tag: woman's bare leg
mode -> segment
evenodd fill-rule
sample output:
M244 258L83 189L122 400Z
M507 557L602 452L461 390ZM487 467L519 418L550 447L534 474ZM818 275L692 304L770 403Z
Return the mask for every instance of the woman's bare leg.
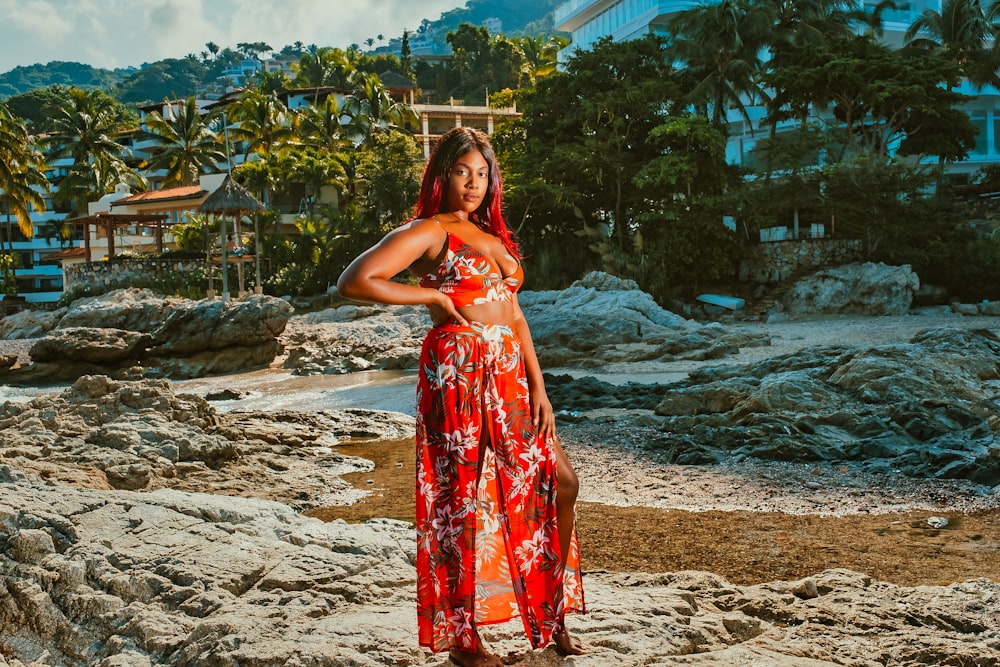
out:
M566 564L571 544L575 520L575 507L579 489L579 480L572 466L557 440L553 439L552 444L556 456L557 478L557 494L556 503L557 527L563 567ZM563 655L581 655L586 653L584 646L569 634L568 628L564 626L563 631L552 636L557 652Z

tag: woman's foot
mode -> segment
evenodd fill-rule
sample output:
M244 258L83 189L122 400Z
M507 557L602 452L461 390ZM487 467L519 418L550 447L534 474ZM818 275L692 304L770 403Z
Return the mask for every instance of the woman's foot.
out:
M564 629L561 633L553 634L552 639L557 653L562 656L579 655L583 655L587 653L585 646L570 635L568 629Z
M503 663L498 656L492 654L487 652L480 640L477 652L467 652L454 649L449 652L449 657L452 662L460 667L503 667Z

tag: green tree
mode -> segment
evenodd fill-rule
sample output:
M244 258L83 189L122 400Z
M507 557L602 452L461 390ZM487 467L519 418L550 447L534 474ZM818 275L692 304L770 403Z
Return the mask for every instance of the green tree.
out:
M635 180L641 169L660 154L659 148L648 140L650 133L668 117L686 106L660 37L651 37L614 44L609 38L598 42L591 51L578 51L568 60L565 73L545 77L522 96L522 118L498 131L495 137L505 176L508 198L508 217L541 270L535 279L544 285L563 284L580 276L580 272L599 265L598 254L613 258L606 268L627 274L636 262L637 216L647 208L646 194Z
M412 137L400 132L392 131L377 134L361 152L356 175L358 183L357 187L363 199L360 212L363 224L374 231L377 239L410 217L419 192L422 163L422 154Z
M266 93L258 89L249 89L242 94L239 100L229 108L230 120L236 124L229 130L233 139L247 142L247 153L256 153L265 157L284 148L288 143L294 141L295 137L291 114L275 93Z
M297 122L298 141L305 146L321 148L331 152L337 152L349 146L351 142L345 135L345 129L341 121L344 114L335 95L329 95L317 104L312 104L299 110Z
M949 157L959 157L970 148L973 131L967 116L954 113L954 107L968 98L949 89L957 76L955 66L936 54L907 58L865 35L843 40L836 40L823 45L807 45L796 50L794 62L769 73L765 80L777 91L775 107L790 115L799 115L808 104L831 110L835 125L831 126L832 140L842 147L839 151L827 150L828 159L837 160L845 156L867 156L885 161L898 149L906 153L915 153L918 145L923 154L936 154L940 151L950 151ZM942 129L959 140L934 146L926 140L933 134L940 135ZM927 126L934 120L950 124L950 128Z
M150 64L124 79L114 91L115 98L124 104L142 104L166 98L181 99L195 95L209 77L209 72L203 63L193 56L181 59L167 59ZM218 64L218 59L212 64Z
M146 139L153 141L157 147L152 152L152 156L143 163L143 169L158 170L165 169L167 172L163 186L185 186L194 184L200 174L217 172L219 164L225 163L226 157L218 136L208 127L195 99L191 96L182 105L164 100L165 117L155 110L145 117L146 130L141 135Z
M927 212L923 205L926 199L926 190L933 180L929 172L892 160L886 160L867 155L860 155L849 159L827 165L823 168L823 193L828 209L836 223L839 234L862 239L865 256L872 260L888 259L894 263L906 263L906 252L893 252L893 248L900 251L910 245L904 241L914 237L914 219L924 220L926 216L914 211Z
M994 46L999 29L995 21L1000 10L995 2L989 10L984 10L980 0L944 0L940 12L928 7L909 27L904 36L907 46L924 51L939 52L957 64L960 75L966 77L979 91L987 85L1000 86L1000 76L996 75L1000 63L1000 54Z
M547 36L543 34L513 38L513 43L521 50L523 57L523 71L526 79L532 83L538 78L550 75L557 70L557 55L560 50L569 44L569 39L559 36Z
M700 281L734 277L739 250L738 236L725 226L723 218L727 205L724 195L728 189L739 182L740 174L725 161L726 137L705 118L672 116L651 130L646 140L658 151L636 174L635 180L647 202L645 208L636 215L637 265L633 271L639 281L651 294L662 299L682 290L689 296L696 294Z
M13 226L15 221L22 235L29 238L33 235L33 226L30 215L31 207L41 211L45 208L43 193L48 191L49 184L44 174L46 167L44 157L36 145L35 137L29 134L24 122L14 116L5 104L0 103L0 191L2 191L6 229L5 237L7 250L12 252Z
M409 44L409 32L405 29L402 36L400 55L400 67L402 75L412 80L414 75L411 48Z
M416 113L410 105L398 102L392 99L376 74L360 74L355 77L355 89L343 102L343 112L351 118L350 131L356 133L360 141L364 143L371 141L373 135L392 130L405 130L417 127L418 119Z
M261 41L251 43L247 42L237 43L236 48L239 53L243 54L246 58L260 61L263 53L272 52L273 48L268 43Z
M353 68L349 63L345 52L339 49L310 47L308 51L300 56L299 62L293 67L294 73L292 83L297 86L305 88L316 88L316 93L313 99L314 106L319 104L319 89L325 87L347 89Z
M726 121L726 109L731 106L737 109L750 121L745 101L762 96L756 81L763 65L759 55L765 45L772 26L771 16L763 5L746 0L724 0L715 4L703 4L677 14L670 22L671 41L669 49L671 54L686 66L686 74L694 80L687 99L702 110L716 127L721 127Z
M50 132L59 109L68 93L68 88L61 85L54 85L46 87L39 88L20 94L12 96L5 101L6 106L14 116L24 119L28 124L31 131L36 134Z
M48 139L54 157L72 157L73 163L69 175L60 181L56 195L59 200L73 203L77 211L86 211L86 202L112 191L118 183L134 180L135 176L123 159L128 151L116 140L123 129L121 106L114 99L101 91L72 88L68 92L53 123L53 130Z
M506 88L520 88L523 82L524 55L518 46L502 35L491 36L487 28L463 24L446 36L453 52L452 65L449 70L452 75L452 88L449 95L465 99L467 104L473 99L482 100L485 105L487 90L496 91Z

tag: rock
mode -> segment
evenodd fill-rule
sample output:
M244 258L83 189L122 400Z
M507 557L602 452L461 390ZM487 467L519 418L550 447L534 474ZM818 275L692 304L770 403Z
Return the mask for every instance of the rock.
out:
M280 340L287 354L282 366L302 375L317 374L340 374L365 370L396 370L417 368L423 338L432 324L426 308L410 306L346 305L291 318L288 328Z
M907 314L919 285L919 279L909 266L895 266L869 262L850 264L819 271L795 283L788 292L783 302L787 311L796 315L833 314L896 315Z
M26 528L18 531L11 539L8 550L11 558L22 563L30 564L40 563L47 556L56 552L52 537L45 531Z
M664 310L646 293L641 291L634 282L595 271L565 290L521 293L519 302L531 328L533 341L540 360L545 367L600 367L619 362L718 358L736 352L742 347L768 344L761 336L732 333L717 324L704 326Z
M162 298L147 289L128 288L115 290L98 296L82 298L72 302L56 325L61 328L101 328L106 327L152 334L167 318L173 307L187 301L179 298Z
M172 309L164 322L154 331L155 345L153 352L155 356L188 356L203 352L209 352L232 348L252 348L264 344L273 343L283 331L293 310L286 302L266 295L248 295L240 299L226 302L213 300L190 301L178 305Z
M146 290L128 289L74 302L51 329L33 345L30 352L33 363L5 372L15 382L48 382L73 379L87 374L110 373L122 378L149 377L189 378L267 367L281 350L277 341L293 311L283 300L261 295L249 295L236 301L163 299Z
M631 281L595 271L565 290L519 293L519 302L530 325L535 347L543 366L597 368L620 362L714 359L738 352L741 347L767 345L767 336L730 331L718 325L701 325L665 310ZM368 370L416 369L423 337L432 324L424 307L345 305L292 318L281 341L287 353L283 366L299 374L337 374Z
M275 501L161 489L150 493L55 486L31 475L0 483L0 655L7 664L58 664L68 667L174 665L439 665L447 659L417 646L414 606L416 548L412 525L380 518L358 525L312 520ZM800 580L740 586L709 572L585 574L590 613L570 618L574 632L590 650L571 661L581 667L626 664L726 666L752 664L792 667L881 664L993 664L1000 661L997 620L1000 615L1000 584L987 578L940 586L903 587L877 581L860 573L840 569L823 571ZM519 620L483 629L492 650L519 665L555 664L559 659L552 648L530 652Z
M139 490L170 488L192 491L218 488L230 493L256 494L255 488L268 488L268 494L300 510L322 504L342 504L366 495L341 479L342 474L370 469L371 462L337 453L338 443L413 437L413 417L378 411L239 413L217 414L209 403L196 395L177 394L166 380L118 381L105 376L84 376L59 395L42 396L23 404L5 404L0 412L0 459L22 471L45 475L47 479L89 488ZM13 469L0 467L0 481L16 481L3 472Z
M1000 316L1000 301L984 301L979 303L977 309L980 315L989 316Z
M980 314L979 307L975 304L966 304L957 302L953 302L951 305L952 312L962 315L971 316L977 316Z
M991 488L1000 482L1000 410L995 399L1000 380L1000 339L988 331L933 327L919 332L907 343L867 348L817 347L743 366L707 366L690 372L687 379L666 385L606 384L593 379L546 375L546 388L555 410L568 412L612 409L653 410L655 423L664 435L646 444L672 462L688 464L712 463L732 457L785 461L828 461L855 462L874 471L890 471L912 477L965 479Z
M34 362L67 362L77 364L91 364L99 366L112 366L137 360L153 344L153 337L147 334L110 328L94 328L73 327L55 329L33 343L29 353Z
M22 310L4 318L0 319L0 339L7 340L27 339L40 337L55 327L59 320L66 313L66 308L61 308L53 311L31 310Z
M229 388L221 390L207 393L204 398L208 401L222 401L239 400L244 398L247 396L247 392Z

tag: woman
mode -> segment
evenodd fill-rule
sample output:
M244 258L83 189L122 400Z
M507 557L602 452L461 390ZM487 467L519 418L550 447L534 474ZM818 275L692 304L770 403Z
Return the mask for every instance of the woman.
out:
M472 128L455 128L440 138L425 170L415 219L388 234L354 261L339 278L338 290L345 298L391 304L426 304L434 325L423 342L417 388L417 483L416 498L418 623L420 644L434 651L449 650L451 661L462 666L495 666L503 663L481 643L477 627L506 621L520 614L533 648L554 644L561 654L583 654L583 648L564 627L564 613L584 610L575 527L576 475L555 437L555 423L528 327L515 296L523 277L518 248L501 216L501 177L487 135ZM390 279L406 268L419 277L419 286L395 282Z

